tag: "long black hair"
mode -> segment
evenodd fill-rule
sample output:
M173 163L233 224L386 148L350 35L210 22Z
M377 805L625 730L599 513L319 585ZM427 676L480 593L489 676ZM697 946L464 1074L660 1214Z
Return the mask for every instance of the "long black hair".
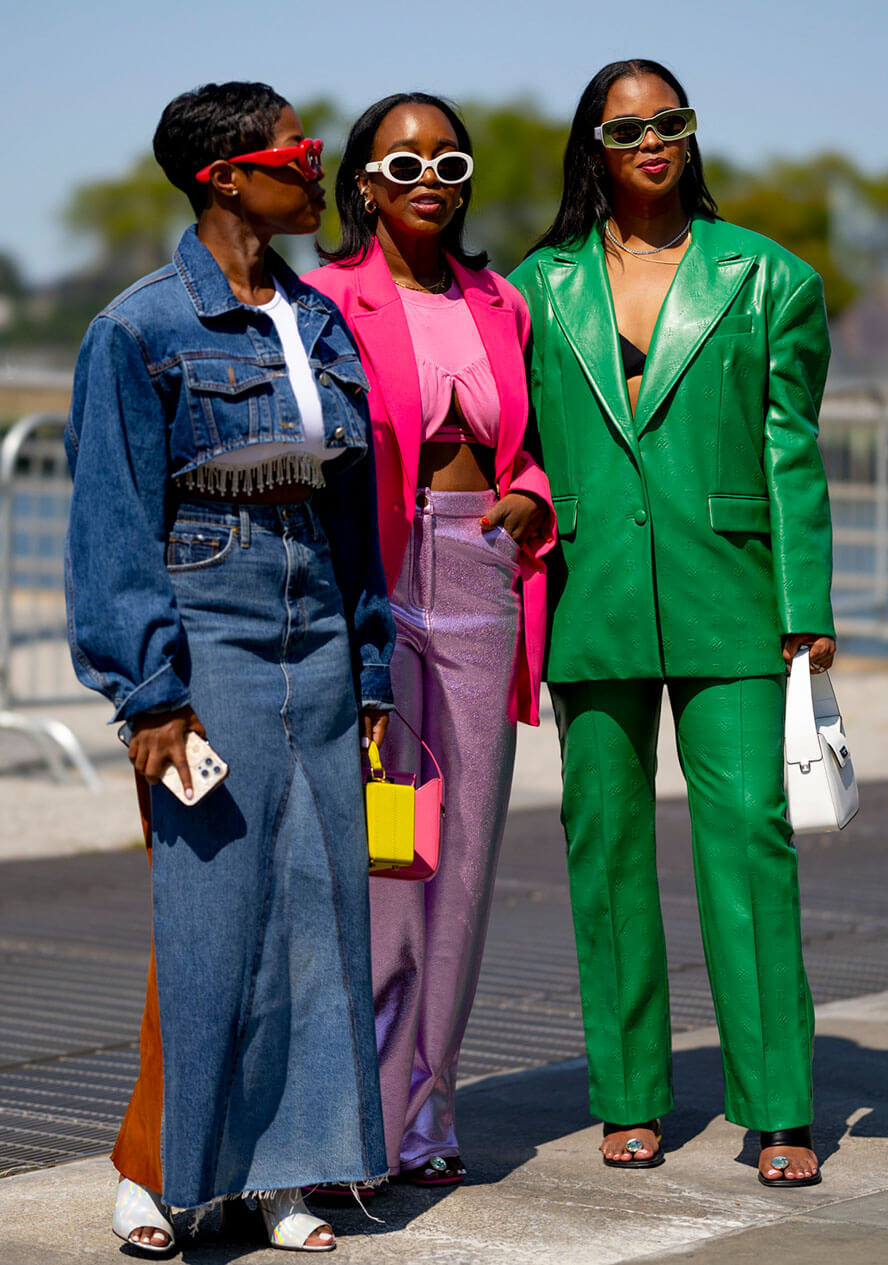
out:
M611 180L602 160L603 146L594 137L595 128L601 124L608 93L613 84L624 77L651 74L661 79L673 89L682 107L689 105L686 91L670 70L658 62L646 59L634 59L609 63L597 73L584 90L573 120L564 156L564 186L561 202L553 223L532 248L576 246L585 241L594 228L601 229L613 213ZM679 182L679 192L685 213L713 219L717 217L717 205L706 184L696 135L689 137L689 159Z
M210 185L194 180L195 173L212 161L263 149L269 146L282 111L290 103L268 85L260 82L229 81L221 84L211 83L179 95L165 107L154 135L153 146L156 159L171 183L187 195L198 218L207 204Z
M359 264L366 258L372 246L376 230L377 212L367 213L355 175L370 161L375 135L385 116L397 106L408 104L434 107L443 113L453 127L459 150L472 155L471 142L465 125L450 103L432 95L415 92L393 94L371 105L355 122L348 137L337 175L335 193L341 228L341 240L338 247L330 251L317 247L319 255L329 262ZM464 223L471 197L471 179L461 186L462 203L440 235L442 248L465 266L475 269L484 268L488 259L486 252L470 253L463 244Z

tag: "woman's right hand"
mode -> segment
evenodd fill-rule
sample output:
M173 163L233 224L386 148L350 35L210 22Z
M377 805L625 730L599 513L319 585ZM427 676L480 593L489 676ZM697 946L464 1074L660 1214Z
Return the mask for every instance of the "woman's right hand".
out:
M188 732L196 732L201 738L207 738L204 727L191 707L187 705L174 711L159 713L148 713L137 717L130 723L133 733L129 745L129 759L137 773L141 774L152 786L159 782L168 764L172 763L179 773L187 798L191 798L193 791L190 772L186 758L185 739Z

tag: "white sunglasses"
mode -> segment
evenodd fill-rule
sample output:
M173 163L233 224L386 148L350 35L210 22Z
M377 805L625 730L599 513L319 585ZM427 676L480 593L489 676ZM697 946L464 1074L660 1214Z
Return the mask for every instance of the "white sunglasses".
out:
M395 183L409 185L418 183L427 169L431 168L438 180L444 184L461 184L472 175L474 166L472 156L458 151L448 151L433 159L427 159L410 152L397 152L389 154L382 160L366 163L364 169L367 173L381 172L386 178Z

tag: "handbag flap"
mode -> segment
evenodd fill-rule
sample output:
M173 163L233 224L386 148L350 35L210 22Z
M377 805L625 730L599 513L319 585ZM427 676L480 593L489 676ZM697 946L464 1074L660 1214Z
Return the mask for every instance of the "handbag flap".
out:
M841 717L835 717L828 721L820 720L817 726L820 737L825 740L833 754L840 768L843 768L850 757L850 753L842 727Z

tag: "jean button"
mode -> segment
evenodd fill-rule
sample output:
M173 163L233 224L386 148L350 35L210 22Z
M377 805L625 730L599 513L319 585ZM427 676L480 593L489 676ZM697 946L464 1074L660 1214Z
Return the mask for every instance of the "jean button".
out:
M339 425L334 428L332 435L334 439L338 440L342 440L345 435L345 429L343 425Z
M319 383L323 388L329 386L330 380L329 375L325 372L321 372L318 379Z

